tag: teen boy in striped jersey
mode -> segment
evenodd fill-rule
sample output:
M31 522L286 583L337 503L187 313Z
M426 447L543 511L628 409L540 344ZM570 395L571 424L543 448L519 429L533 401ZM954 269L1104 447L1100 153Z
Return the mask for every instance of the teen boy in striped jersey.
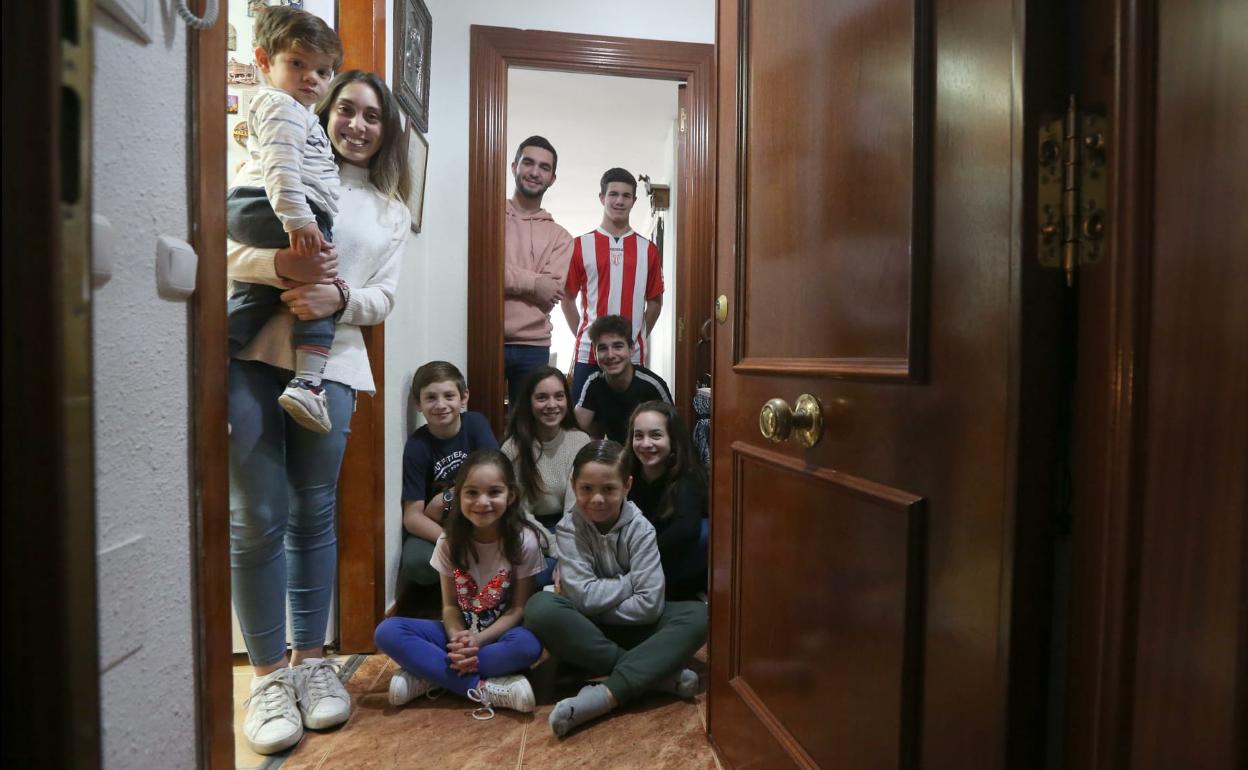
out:
M598 361L587 331L598 318L618 314L631 323L632 361L637 364L646 364L648 336L660 314L664 289L661 257L655 245L631 229L629 217L636 200L637 180L624 168L612 168L604 173L600 182L600 199L605 213L599 227L575 240L561 307L576 340L572 392L573 401L579 401L585 381L598 369Z

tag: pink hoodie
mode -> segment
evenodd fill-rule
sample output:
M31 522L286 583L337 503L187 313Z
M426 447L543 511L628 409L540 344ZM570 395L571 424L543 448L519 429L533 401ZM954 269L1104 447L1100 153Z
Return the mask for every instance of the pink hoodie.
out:
M564 286L573 246L572 238L565 229L554 222L550 214L543 209L530 213L518 210L509 199L506 203L504 305L504 343L550 346L552 325L549 316L554 304L540 305L535 293L535 283L538 276L544 274L553 277L560 288Z

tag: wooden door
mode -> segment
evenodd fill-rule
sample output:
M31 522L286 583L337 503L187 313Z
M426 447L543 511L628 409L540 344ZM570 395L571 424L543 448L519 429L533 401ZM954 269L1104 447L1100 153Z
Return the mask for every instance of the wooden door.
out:
M1022 345L1031 317L1023 306L1058 289L1059 278L1037 277L1022 240L1024 115L1021 88L1022 29L1009 4L985 0L864 2L719 0L720 128L717 287L731 308L716 333L709 734L728 765L759 768L1026 767L1042 762L1045 624L1044 492L1021 493L1052 451L1053 396L1022 385L1025 374L1056 349L1048 342ZM800 393L813 395L822 405L824 436L813 449L760 436L760 407L775 397L794 405ZM1022 716L1029 707L1042 715L1028 726Z

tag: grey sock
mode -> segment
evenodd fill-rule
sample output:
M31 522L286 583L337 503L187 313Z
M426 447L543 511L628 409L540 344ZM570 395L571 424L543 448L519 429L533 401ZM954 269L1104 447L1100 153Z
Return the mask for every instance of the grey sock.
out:
M549 723L554 733L561 737L567 734L572 728L612 711L607 688L601 685L587 685L580 690L576 696L559 701L550 714Z
M304 348L296 348L295 353L296 366L295 377L299 379L303 379L316 386L320 386L328 360L328 351L323 349L317 350L311 350Z
M651 689L672 694L684 699L691 699L695 697L699 688L699 677L695 672L689 669L681 669L673 675L666 677L653 685Z

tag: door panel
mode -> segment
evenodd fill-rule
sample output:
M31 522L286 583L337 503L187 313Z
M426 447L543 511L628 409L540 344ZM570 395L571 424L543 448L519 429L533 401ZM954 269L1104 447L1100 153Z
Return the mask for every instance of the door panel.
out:
M758 717L779 726L816 765L843 768L857 762L876 767L894 762L903 743L913 743L913 717L917 712L916 689L908 688L902 672L917 671L921 637L921 562L923 550L923 508L921 498L836 472L813 469L781 454L739 443L732 447L738 486L733 526L741 535L734 576L740 587L737 616L750 618L750 624L738 627L732 674L733 687ZM786 501L784 508L772 509L775 498ZM809 708L810 696L818 696L818 708ZM795 540L788 535L800 530L804 536Z
M913 209L927 201L927 194L915 195L914 177L927 177L926 153L915 153L916 137L925 142L930 98L915 93L914 68L927 32L916 23L914 3L897 0L873 3L866 9L819 0L778 4L743 3L744 25L741 74L744 79L739 194L743 228L739 236L744 308L740 354L747 365L852 372L864 366L905 373L910 345L912 259L926 259L927 235L914 227L926 220ZM802 333L806 326L827 330L820 335Z
M735 767L1003 767L1010 716L1007 690L1016 683L1010 630L1017 585L1035 585L1015 572L1014 550L1031 548L1018 531L1020 365L1032 354L1021 346L1023 251L1021 245L1022 109L1014 77L1022 48L1011 5L991 2L773 4L719 0L721 154L717 289L737 301L716 334L709 732L724 759ZM794 403L803 392L820 400L827 425L821 442L808 450L789 440L771 445L759 433L759 409L772 397ZM1028 394L1044 413L1045 394Z

